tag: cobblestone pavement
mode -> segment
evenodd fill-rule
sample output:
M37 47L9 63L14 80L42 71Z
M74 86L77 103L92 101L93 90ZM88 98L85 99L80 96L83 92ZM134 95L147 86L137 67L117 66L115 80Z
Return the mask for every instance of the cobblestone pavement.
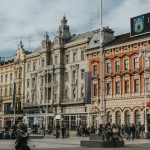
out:
M60 138L58 139L57 139L53 137L50 138L46 137L47 138L39 139L30 139L29 141L29 145L31 149L32 150L51 150L49 149L58 150L77 150L85 150L83 149L90 150L96 150L97 148L86 148L80 147L80 140L88 140L88 138L86 137L73 137L65 139ZM137 139L133 141L126 141L125 139L125 148L117 148L118 150L135 149L140 150L144 149L145 150L149 150L150 144L150 140L148 139ZM0 140L0 150L14 150L14 145L15 141L13 140ZM109 149L110 150L115 150L115 148L105 148L105 150ZM98 149L102 149L103 148L99 148Z

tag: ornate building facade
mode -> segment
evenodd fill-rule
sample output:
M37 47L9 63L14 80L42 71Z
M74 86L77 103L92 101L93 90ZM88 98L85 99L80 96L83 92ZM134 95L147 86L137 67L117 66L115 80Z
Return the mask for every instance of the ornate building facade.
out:
M62 20L56 35L53 42L50 42L47 33L45 36L41 46L26 57L25 76L25 99L23 107L28 120L29 126L36 123L40 125L40 127L45 126L46 122L46 118L49 118L47 123L51 128L55 127L56 123L63 123L67 124L70 129L75 129L77 125L82 122L82 123L86 124L88 111L84 101L85 93L85 78L84 74L87 67L87 63L85 55L85 51L88 43L94 34L94 32L89 32L77 35L71 35L67 21L65 15Z
M9 57L0 57L0 126L2 127L6 126L6 125L10 127L13 125L14 119L14 108L12 108L13 99L14 81L16 84L16 94L15 121L22 121L22 103L24 99L24 73L25 57L28 52L24 50L22 43L22 40L18 45L17 52L16 50L16 55Z
M143 58L139 56L140 51L141 47L148 47L150 44L150 38L149 34L145 35L142 35L138 37L130 37L130 33L116 36L114 40L108 44L104 44L104 67L105 77L104 81L105 91L105 111L106 117L105 115L106 120L105 121L118 124L126 124L133 123L137 124L139 123L143 124L144 122L145 101L144 98L144 65ZM95 111L95 118L99 118L97 116L99 112L99 101L100 81L99 77L100 73L100 52L98 47L96 48L92 47L86 50L89 67L89 69L92 73L92 106ZM148 57L145 57L145 66L146 68L145 73L145 77L146 93L147 101L150 101L150 61ZM148 115L148 121L150 121L149 114ZM96 125L96 120L95 123Z

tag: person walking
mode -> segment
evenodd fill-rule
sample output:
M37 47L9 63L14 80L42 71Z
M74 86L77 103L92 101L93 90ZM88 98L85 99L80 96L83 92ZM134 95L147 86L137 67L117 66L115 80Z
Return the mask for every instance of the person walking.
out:
M61 130L62 134L62 138L66 138L66 129L64 125L63 125Z
M28 145L28 141L27 143L28 137L27 128L23 123L19 128L18 130L17 128L16 135L17 137L16 138L15 145L16 143L15 148L17 150L30 150L30 147Z
M132 140L136 139L135 138L136 128L134 124L132 124L131 130Z

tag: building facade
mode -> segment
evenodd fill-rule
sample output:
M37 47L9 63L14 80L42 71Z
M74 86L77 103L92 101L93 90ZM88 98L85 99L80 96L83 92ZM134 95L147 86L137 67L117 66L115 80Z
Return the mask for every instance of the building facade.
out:
M145 35L142 35L138 37L130 37L130 33L121 35L117 36L116 35L115 39L104 46L104 80L105 112L106 116L104 121L119 124L127 124L131 123L140 124L138 123L144 124L145 99L144 98L144 66L143 57L139 57L140 50L143 46L143 48L149 47L150 43L150 38L149 34ZM95 113L95 118L96 118L99 113L99 104L100 78L99 79L100 73L100 51L98 47L97 48L91 47L86 51L89 67L90 72L91 70L92 76L92 107L96 109L97 113ZM147 101L150 101L150 60L146 55L145 60L145 77L146 93ZM148 122L150 123L149 115L147 109ZM95 120L95 125L97 121L96 119Z
M9 57L0 57L0 126L2 127L6 126L10 127L14 124L14 118L16 122L21 121L22 121L22 103L24 99L24 75L25 56L28 52L25 51L22 44L22 40L18 45L16 53L16 55ZM16 84L16 95L15 114L15 118L14 115L13 98L14 84L15 82Z
M27 123L31 126L36 123L42 127L46 125L54 129L57 124L61 124L63 123L71 129L75 129L77 125L81 123L86 124L88 119L88 109L85 103L85 73L87 66L87 61L85 55L85 51L88 43L94 34L94 32L89 32L77 35L71 35L69 27L67 24L67 22L65 15L62 20L53 42L50 42L47 33L45 36L41 46L35 50L30 54L26 56L25 75L25 99L23 107L24 109L24 113L27 118Z

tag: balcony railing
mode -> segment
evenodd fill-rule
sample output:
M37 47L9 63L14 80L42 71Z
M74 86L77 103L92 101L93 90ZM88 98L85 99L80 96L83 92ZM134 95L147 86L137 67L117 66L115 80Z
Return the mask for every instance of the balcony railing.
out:
M64 104L77 103L84 103L85 98L84 97L82 98L76 98L68 99L70 98L62 99L61 103L63 104L66 103Z
M38 106L39 105L38 102L24 102L23 105L23 107L27 107Z

